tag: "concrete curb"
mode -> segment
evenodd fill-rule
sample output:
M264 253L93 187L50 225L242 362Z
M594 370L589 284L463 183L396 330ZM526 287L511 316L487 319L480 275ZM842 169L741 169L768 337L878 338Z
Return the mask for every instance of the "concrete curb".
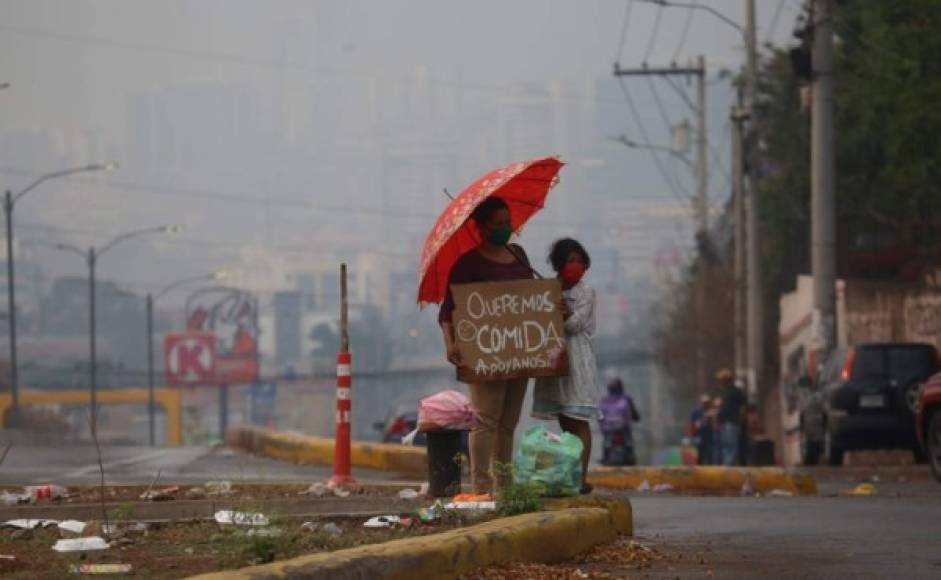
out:
M298 578L324 580L368 579L413 580L417 578L453 578L484 566L513 561L552 563L567 560L597 545L611 541L619 534L633 534L631 505L626 500L616 501L597 500L586 502L571 500L567 502L552 502L555 507L590 505L504 518L469 527L426 536L398 540L327 553L305 556L270 564L197 576L191 580L256 580L282 578Z
M332 465L334 457L334 440L330 438L315 437L298 434L279 432L246 425L239 425L227 428L225 439L228 446L251 453L300 464ZM351 442L351 466L396 472L405 477L423 480L427 477L427 458L425 448L392 444Z
M669 484L677 492L698 492L723 494L739 492L747 480L754 491L765 494L775 490L781 490L800 495L815 495L817 491L816 480L812 475L798 473L775 467L735 467L703 466L701 467L658 467L602 468L590 471L588 477L589 482L600 488L623 489L635 489L645 481L652 487L659 484Z

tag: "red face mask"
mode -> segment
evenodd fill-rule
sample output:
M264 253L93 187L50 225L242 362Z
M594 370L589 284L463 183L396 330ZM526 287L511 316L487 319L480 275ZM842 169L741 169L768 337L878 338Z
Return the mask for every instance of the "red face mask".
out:
M586 266L581 262L577 261L573 261L565 264L560 273L562 279L569 285L575 285L581 280L586 270Z

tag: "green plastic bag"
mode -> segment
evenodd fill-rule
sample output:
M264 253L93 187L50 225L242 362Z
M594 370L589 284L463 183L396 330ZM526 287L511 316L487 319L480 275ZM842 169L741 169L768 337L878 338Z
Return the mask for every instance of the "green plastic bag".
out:
M559 435L549 432L539 425L531 426L524 434L514 464L514 478L517 484L534 484L539 487L543 495L552 496L566 496L577 495L581 486L581 456L583 445L579 438L569 433Z

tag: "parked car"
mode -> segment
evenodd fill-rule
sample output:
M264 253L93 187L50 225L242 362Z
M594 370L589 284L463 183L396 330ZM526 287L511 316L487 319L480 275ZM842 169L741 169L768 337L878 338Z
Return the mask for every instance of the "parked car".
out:
M935 477L941 483L941 373L937 373L927 381L921 391L921 395L917 406L915 423L919 440L930 464Z
M911 448L918 460L924 460L925 455L916 437L914 416L922 384L939 370L938 352L933 345L916 343L870 343L835 351L823 366L808 394L801 398L800 422L802 459L805 464L816 464L822 456L831 465L842 465L845 450Z
M393 407L385 420L373 423L373 428L381 433L381 441L387 443L400 443L403 437L416 429L417 423L417 408L418 404L417 401L397 405ZM426 437L424 433L417 433L414 443L418 445L426 445Z

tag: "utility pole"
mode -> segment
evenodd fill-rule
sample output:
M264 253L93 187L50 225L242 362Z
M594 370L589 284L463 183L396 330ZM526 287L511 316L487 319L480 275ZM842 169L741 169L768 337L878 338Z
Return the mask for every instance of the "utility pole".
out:
M734 222L734 322L735 370L738 377L745 376L748 364L746 334L746 242L744 183L744 164L743 125L747 118L742 107L742 94L739 90L737 104L732 108L731 121L731 158Z
M836 303L835 286L836 282L835 249L835 179L833 109L833 11L832 0L815 0L812 4L813 18L811 142L811 230L813 293L813 338L818 362L823 362L823 358L836 346Z
M757 186L756 124L755 105L757 89L757 49L755 15L755 0L745 0L746 21L745 36L747 58L745 80L745 112L749 118L745 140L745 196L746 228L745 237L747 241L746 259L747 279L747 321L748 399L761 407L760 384L764 370L763 326L764 322L761 262L759 248L760 241L759 230L759 204Z
M705 57L699 54L695 66L683 67L649 67L645 65L638 69L621 69L619 65L615 65L614 76L645 76L649 75L695 77L697 81L696 126L696 153L695 174L697 189L693 205L697 226L697 242L708 239L708 196L707 151L705 61ZM705 390L709 380L706 369L704 318L706 307L705 284L705 263L701 261L699 271L699 281L696 294L696 330L698 347L696 354L696 362L698 389Z

